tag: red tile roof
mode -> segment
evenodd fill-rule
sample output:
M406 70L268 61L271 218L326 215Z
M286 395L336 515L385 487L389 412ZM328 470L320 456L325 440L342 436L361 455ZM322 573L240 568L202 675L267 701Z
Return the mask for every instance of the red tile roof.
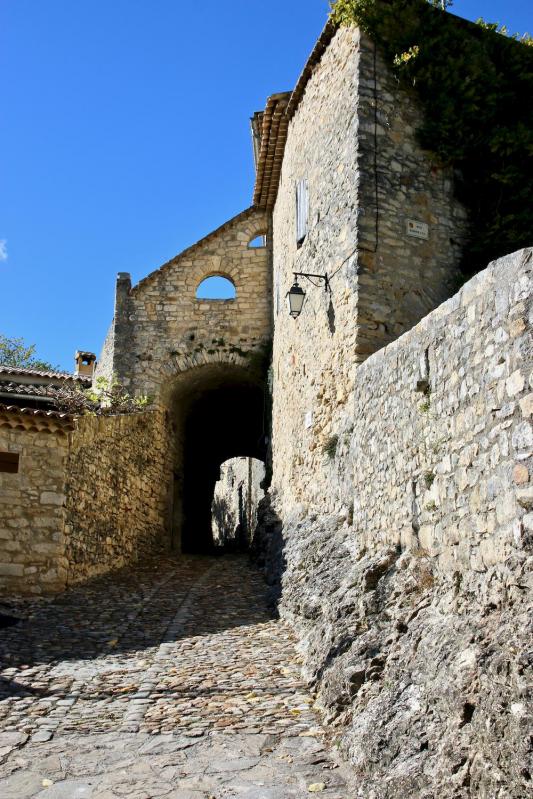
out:
M272 95L267 101L265 110L260 118L261 130L256 169L256 178L253 199L254 205L260 208L272 209L276 199L289 121L285 114L290 93L286 92Z
M252 125L255 139L260 127L261 131L256 167L256 178L253 199L254 205L261 208L272 209L276 200L289 124L304 94L308 82L316 66L319 62L337 30L337 26L328 20L317 41L308 59L292 93L275 94L268 98L264 112L256 112L252 120Z
M47 378L64 381L72 381L91 382L91 377L81 375L77 375L61 372L40 370L24 367L14 367L3 364L0 364L0 380L2 379L2 375L16 375L40 378Z
M75 420L73 416L66 413L52 410L45 410L29 408L23 408L13 405L0 404L0 427L8 427L12 429L22 429L33 432L52 431L60 432L64 433L74 429Z

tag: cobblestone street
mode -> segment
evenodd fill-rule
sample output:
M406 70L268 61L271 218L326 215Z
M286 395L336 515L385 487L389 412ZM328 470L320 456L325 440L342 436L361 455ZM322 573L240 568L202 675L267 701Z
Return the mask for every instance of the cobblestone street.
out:
M4 799L112 799L126 796L130 799L286 799L318 793L326 799L348 799L351 795L322 729L310 695L300 677L298 659L289 629L268 615L263 577L243 557L166 559L90 581L53 599L10 604L10 611L24 620L0 631L0 796Z

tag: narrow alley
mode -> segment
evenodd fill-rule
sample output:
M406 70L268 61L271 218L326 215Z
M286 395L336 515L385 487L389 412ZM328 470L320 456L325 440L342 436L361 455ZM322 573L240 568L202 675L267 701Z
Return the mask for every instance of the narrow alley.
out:
M335 749L324 735L312 698L300 676L299 661L289 628L268 613L264 580L244 556L165 558L92 580L55 598L4 605L20 623L0 629L0 796L4 799L184 799L288 799L318 793L326 799L350 799L341 768L335 758Z

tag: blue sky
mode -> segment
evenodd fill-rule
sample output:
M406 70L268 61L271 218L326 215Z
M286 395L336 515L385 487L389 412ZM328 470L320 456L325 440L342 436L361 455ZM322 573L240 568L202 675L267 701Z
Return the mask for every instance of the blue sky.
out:
M75 348L99 351L112 315L115 276L118 271L131 271L134 282L250 204L254 174L248 117L263 106L268 94L291 89L327 17L328 0L204 0L194 3L175 0L0 0L0 86L3 118L0 133L0 332L37 344L39 356L71 370ZM505 22L510 30L533 32L532 13L525 0L457 0L452 9L459 16Z

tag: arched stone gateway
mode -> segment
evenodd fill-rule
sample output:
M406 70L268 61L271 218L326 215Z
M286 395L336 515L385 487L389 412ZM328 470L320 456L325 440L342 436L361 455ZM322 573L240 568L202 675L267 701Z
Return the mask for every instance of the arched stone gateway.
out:
M98 366L97 376L117 376L130 393L152 395L157 405L168 409L172 432L168 440L173 454L172 508L169 512L172 545L187 551L207 551L212 543L210 517L211 500L222 462L238 455L265 459L265 370L271 335L271 275L267 248L248 245L267 231L266 214L251 207L232 219L132 287L129 273L118 273L114 317ZM231 299L202 299L195 296L200 283L210 276L224 276L235 286L235 297Z
M266 435L267 395L260 370L255 371L246 366L228 362L219 362L194 367L169 380L162 392L162 399L170 413L173 435L172 547L188 552L207 552L212 546L211 506L215 484L220 477L220 466L229 459L240 456L253 457L264 461L266 456Z

